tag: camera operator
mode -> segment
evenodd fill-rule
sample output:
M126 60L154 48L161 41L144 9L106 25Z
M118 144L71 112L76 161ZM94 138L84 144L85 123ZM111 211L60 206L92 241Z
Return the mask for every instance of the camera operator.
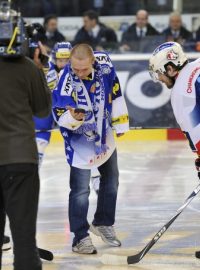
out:
M38 156L35 138L35 133L33 120L33 116L42 117L48 116L51 110L51 94L46 82L42 69L43 66L39 57L44 51L43 45L39 44L39 48L35 48L34 58L34 62L23 55L19 53L23 46L23 42L19 43L23 36L23 32L19 26L20 17L12 10L12 13L4 6L0 8L0 24L3 20L3 24L0 27L2 32L0 36L0 91L1 95L0 104L0 184L0 270L1 268L1 263L3 239L5 223L5 216L8 215L14 246L14 270L42 270L41 261L39 257L35 238L39 191ZM11 37L6 30L5 34L2 29L12 29ZM3 16L10 14L9 16Z

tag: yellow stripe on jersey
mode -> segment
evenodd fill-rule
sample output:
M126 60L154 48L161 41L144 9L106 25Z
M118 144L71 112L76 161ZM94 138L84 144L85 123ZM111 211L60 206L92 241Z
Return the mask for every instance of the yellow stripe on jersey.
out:
M56 88L57 82L57 80L52 80L54 81L48 82L48 86L51 91L52 91Z
M46 76L49 71L49 67L45 67L44 66L43 71Z

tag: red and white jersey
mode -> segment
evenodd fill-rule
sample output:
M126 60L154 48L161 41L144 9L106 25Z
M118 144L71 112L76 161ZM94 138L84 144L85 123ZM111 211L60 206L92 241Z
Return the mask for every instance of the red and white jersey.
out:
M191 147L193 151L200 155L200 58L197 60L187 64L180 72L177 78L171 94L171 102L175 117L180 127L187 137L189 141Z

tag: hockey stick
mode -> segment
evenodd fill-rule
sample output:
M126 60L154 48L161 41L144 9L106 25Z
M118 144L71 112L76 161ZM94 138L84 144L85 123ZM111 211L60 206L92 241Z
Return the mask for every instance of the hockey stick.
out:
M48 261L52 261L54 257L52 252L44 249L38 248L38 250L40 258Z
M130 130L145 130L154 129L152 130L161 129L166 129L170 130L171 129L175 129L180 130L179 128L175 127L144 127L138 126L136 127L130 127ZM61 130L57 127L56 128L50 129L35 129L36 134L37 133L44 132L52 132L52 131L56 132Z
M119 256L115 255L105 254L100 257L101 262L104 264L114 265L135 264L139 262L147 253L161 237L167 230L170 226L182 212L187 206L194 198L199 192L200 190L200 183L186 200L183 205L179 208L174 216L160 229L145 247L144 249L137 254L136 254L132 256Z

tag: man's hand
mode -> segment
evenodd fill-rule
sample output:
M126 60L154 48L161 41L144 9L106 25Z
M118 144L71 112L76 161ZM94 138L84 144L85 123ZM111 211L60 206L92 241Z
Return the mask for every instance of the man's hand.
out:
M198 157L195 161L195 165L198 172L200 171L200 157Z
M44 64L43 66L40 56L40 54L41 54L45 56L47 56L47 51L44 45L43 46L41 42L38 42L39 48L36 48L35 51L33 60L37 67L41 69L44 68Z
M70 112L70 113L75 120L79 121L83 121L85 117L85 114L83 113L76 113L74 108L73 108L69 106L67 106L67 108Z
M195 161L195 165L198 172L198 176L200 180L200 157L198 157Z

